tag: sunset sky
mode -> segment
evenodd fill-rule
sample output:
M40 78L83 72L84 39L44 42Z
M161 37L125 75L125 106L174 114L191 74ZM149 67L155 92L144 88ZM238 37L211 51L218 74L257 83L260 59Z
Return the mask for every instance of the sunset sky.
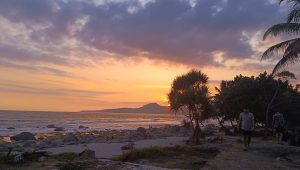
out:
M283 22L287 13L288 6L280 6L273 0L0 0L0 109L29 110L75 111L91 109L99 109L117 107L135 107L151 102L156 102L163 105L167 104L167 94L173 79L177 76L185 73L193 68L200 69L209 76L211 89L219 84L220 80L228 80L239 74L248 75L256 75L265 70L270 72L278 59L260 62L260 55L269 46L283 39L279 38L262 41L262 36L265 30L273 24ZM300 72L296 64L289 69L298 76Z

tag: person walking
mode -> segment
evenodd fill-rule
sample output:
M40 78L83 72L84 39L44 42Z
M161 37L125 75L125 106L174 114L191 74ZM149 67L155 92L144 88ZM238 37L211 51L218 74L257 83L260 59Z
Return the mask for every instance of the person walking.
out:
M278 112L277 112L273 115L272 124L273 128L275 128L277 140L278 144L281 144L282 143L282 139L283 133L285 128L284 127L285 121L282 113Z
M239 126L242 131L244 139L244 151L248 151L249 147L250 147L251 139L251 135L254 128L254 117L253 113L249 112L249 110L247 109L243 109L243 111L239 116Z

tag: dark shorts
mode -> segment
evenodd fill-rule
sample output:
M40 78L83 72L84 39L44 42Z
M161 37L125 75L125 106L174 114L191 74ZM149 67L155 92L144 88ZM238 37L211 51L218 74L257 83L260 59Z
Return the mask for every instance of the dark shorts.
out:
M283 126L277 126L276 128L275 126L276 133L283 133L284 131L284 130Z
M251 130L247 131L249 130L242 130L243 136L251 136L252 132Z

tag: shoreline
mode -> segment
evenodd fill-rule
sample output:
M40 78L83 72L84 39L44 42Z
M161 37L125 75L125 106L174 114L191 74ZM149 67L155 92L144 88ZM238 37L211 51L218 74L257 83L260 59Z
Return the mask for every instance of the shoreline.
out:
M291 146L287 147L277 144L275 140L263 140L262 137L253 137L252 149L247 152L243 151L243 145L241 142L242 136L225 136L224 132L214 133L202 140L202 144L194 146L186 143L192 132L182 126L175 125L173 126L168 126L149 128L140 127L134 130L114 130L87 132L65 133L58 132L43 138L38 138L34 143L32 140L24 141L15 141L5 146L14 146L14 153L23 153L46 152L50 156L40 161L36 161L25 163L25 167L45 170L49 167L56 168L63 164L66 165L80 164L85 162L89 162L87 166L92 168L99 167L110 167L113 169L123 169L137 167L142 170L151 169L166 169L170 168L187 169L194 168L194 166L207 170L212 169L255 169L260 168L273 169L277 167L280 169L296 169L300 167L300 148ZM137 154L135 160L128 161L117 160L132 152L133 156L136 150L142 153L153 154L158 151L157 157L148 156L141 158ZM88 157L82 157L82 153L91 153L91 155L84 155ZM63 161L57 160L57 156L67 160ZM68 156L75 156L75 159L69 160ZM0 143L0 149L3 148L3 143ZM223 140L218 140L221 135ZM258 162L263 159L263 163ZM196 162L198 164L192 165Z
M7 136L0 138L0 151L6 151L8 147L12 147L14 151L21 152L25 150L41 150L50 148L61 147L68 145L75 145L95 143L119 143L134 142L139 140L152 139L158 139L168 137L182 137L189 136L191 132L187 129L181 126L177 125L167 125L159 127L154 127L150 126L149 128L140 127L136 129L132 130L122 129L124 130L102 130L98 131L96 130L76 132L66 132L66 131L47 133L39 133L35 134L30 132L29 136L32 135L34 136L33 140L10 140L7 138L15 137L19 135L11 136Z

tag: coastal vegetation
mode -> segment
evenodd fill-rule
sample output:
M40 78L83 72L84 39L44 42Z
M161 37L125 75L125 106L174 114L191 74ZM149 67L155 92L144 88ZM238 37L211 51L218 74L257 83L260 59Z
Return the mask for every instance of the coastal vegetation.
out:
M209 90L208 85L208 76L200 71L196 70L192 70L186 74L176 77L173 82L168 97L170 105L170 109L175 112L183 113L189 120L193 130L193 134L191 137L191 141L199 145L201 134L202 136L200 125L202 121L212 117L211 113L212 109L211 104L211 99Z
M219 88L216 87L217 93L214 97L214 105L216 109L216 113L221 123L227 121L231 124L233 128L236 128L237 123L236 122L238 118L240 112L246 107L250 109L250 111L254 113L257 125L265 125L269 128L271 126L270 122L272 114L270 114L278 111L283 113L287 120L288 126L292 128L300 124L299 112L300 102L300 96L299 89L291 84L289 82L287 79L280 78L276 78L273 74L268 74L265 72L258 75L257 77L253 76L250 77L241 75L237 76L232 80L222 81Z
M138 163L141 162L159 167L168 168L191 169L199 169L205 165L208 160L214 158L220 151L216 148L201 147L179 146L175 146L173 147L153 147L141 149L136 149L126 152L119 156L113 159L115 160L125 162L134 162Z
M300 39L298 36L296 37L292 37L294 38L279 43L270 47L263 53L262 58L263 59L267 59L271 57L273 57L277 55L281 55L282 57L276 65L273 70L273 73L276 73L281 69L291 63L292 63L296 62L299 58L300 48ZM292 4L292 8L288 15L286 22L274 25L268 29L265 33L263 37L264 41L267 37L274 36L276 37L282 34L292 35L298 35L300 31L300 1L298 0L279 0L279 4L280 3L286 2Z
M216 118L224 129L228 131L223 123L227 122L231 125L235 132L237 132L237 122L239 114L245 107L255 114L255 121L258 127L265 127L265 135L267 135L267 131L271 131L271 119L274 112L282 112L287 121L287 126L290 128L294 128L300 124L299 109L300 111L300 94L298 86L293 85L288 81L291 79L295 79L295 74L285 71L275 74L262 73L257 76L248 76L238 75L232 80L222 80L219 87L214 87L217 92L214 96L210 93L207 85L208 77L200 71L193 70L185 74L175 78L173 82L169 95L170 109L176 113L182 113L188 118L183 121L186 126L190 125L193 130L191 138L197 144L199 144L201 136L201 130L200 126L203 120L211 118Z

